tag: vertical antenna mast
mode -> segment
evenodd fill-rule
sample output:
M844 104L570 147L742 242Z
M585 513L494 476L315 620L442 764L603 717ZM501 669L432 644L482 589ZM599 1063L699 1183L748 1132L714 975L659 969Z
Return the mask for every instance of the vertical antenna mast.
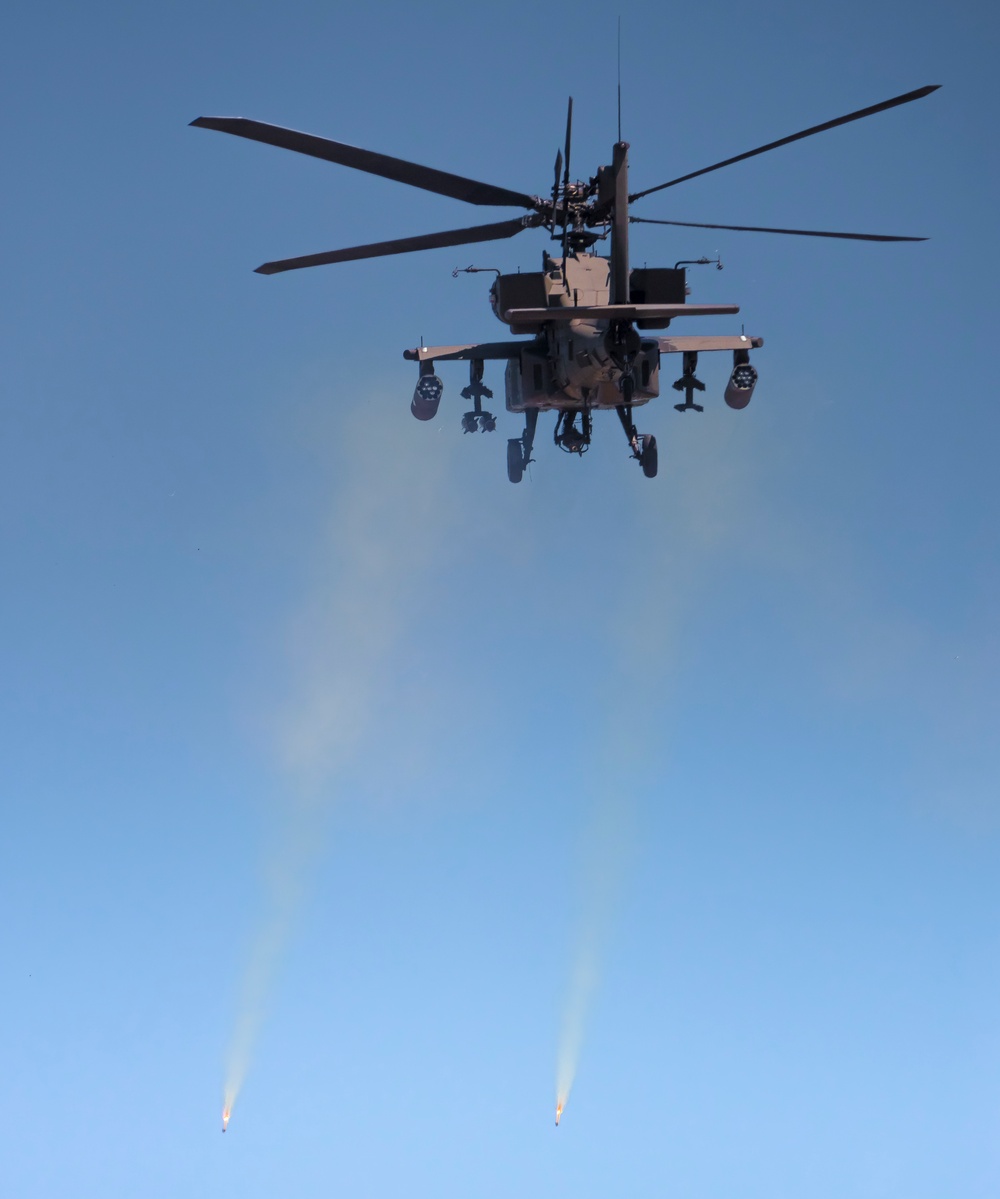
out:
M628 145L622 141L621 122L621 15L618 19L617 55L618 61L618 141L613 149L614 194L611 240L611 262L610 299L612 304L627 304L630 298L628 237L629 227L628 207L629 203L628 182Z
M621 116L621 17L619 14L617 25L617 104L618 126L618 137L617 139L620 143L622 139Z

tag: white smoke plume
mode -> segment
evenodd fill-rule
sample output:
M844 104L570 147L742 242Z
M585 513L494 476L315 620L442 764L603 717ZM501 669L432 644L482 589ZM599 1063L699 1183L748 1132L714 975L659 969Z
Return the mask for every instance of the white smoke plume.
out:
M443 491L448 465L446 446L437 441L435 455L428 457L423 439L395 409L379 421L369 408L336 432L337 444L350 447L349 459L336 463L334 476L340 479L312 569L312 583L291 628L288 698L276 720L276 750L288 787L280 815L283 830L266 862L262 923L253 939L238 998L233 1032L225 1063L224 1118L228 1118L245 1079L266 1014L278 965L299 915L311 870L323 843L326 817L344 771L355 762L374 726L380 699L391 676L393 653L407 627L407 615L426 585L442 534Z
M569 1097L575 1078L587 1022L601 976L602 963L612 926L621 875L627 861L633 818L631 802L622 794L606 788L597 799L584 853L585 858L580 887L581 905L566 994L559 1029L556 1065L556 1101L560 1114Z

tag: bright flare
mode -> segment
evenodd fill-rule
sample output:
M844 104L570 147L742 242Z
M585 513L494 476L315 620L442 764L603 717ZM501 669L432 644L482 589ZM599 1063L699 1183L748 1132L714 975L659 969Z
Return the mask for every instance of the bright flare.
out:
M562 1101L557 1103L555 1118L555 1124L558 1128L560 1121L561 1115L563 1111L563 1107L564 1105Z
M231 1111L227 1105L222 1112L222 1128L223 1134L226 1130L231 1116Z

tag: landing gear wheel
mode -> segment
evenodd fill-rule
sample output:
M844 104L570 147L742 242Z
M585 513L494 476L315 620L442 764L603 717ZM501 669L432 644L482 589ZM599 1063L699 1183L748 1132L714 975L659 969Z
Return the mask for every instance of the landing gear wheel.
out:
M645 477L650 478L656 477L658 468L658 454L655 436L651 435L642 435L641 442L640 463Z
M511 483L518 483L522 480L524 465L521 439L509 439L507 453L507 468L508 478Z

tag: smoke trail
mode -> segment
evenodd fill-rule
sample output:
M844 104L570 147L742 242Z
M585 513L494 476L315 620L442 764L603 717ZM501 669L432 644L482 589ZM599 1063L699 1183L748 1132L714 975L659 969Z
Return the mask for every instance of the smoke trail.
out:
M614 922L621 883L634 841L637 812L635 797L643 788L648 745L658 743L643 714L657 710L655 691L669 667L678 629L694 585L677 567L677 562L697 563L700 547L714 535L714 528L677 531L677 521L664 518L663 513L650 508L644 515L654 531L647 538L643 529L636 540L645 548L622 575L619 608L607 629L609 650L615 665L603 690L608 706L603 718L604 744L601 758L595 765L595 792L589 823L583 838L579 884L579 914L558 1035L556 1059L556 1113L560 1117L574 1085L587 1023L601 978L603 962Z
M619 784L602 786L596 799L584 845L581 881L581 909L560 1025L556 1062L556 1094L557 1116L561 1114L568 1100L575 1079L585 1030L594 997L600 981L602 962L613 922L615 904L632 837L634 810L630 793Z
M568 994L564 1010L558 1045L556 1072L556 1093L557 1115L561 1115L570 1094L575 1077L582 1043L586 1019L599 979L600 938L594 929L585 927L581 932L571 971Z
M318 839L307 837L307 828L316 822L316 811L303 808L298 815L290 820L284 839L269 866L264 921L252 944L239 995L236 1020L226 1060L223 1120L227 1122L248 1070L253 1049L266 1016L272 981L290 933L295 914L300 906L304 889L303 878Z
M424 446L394 411L380 421L369 409L336 433L338 443L350 447L350 460L342 466L343 483L335 495L324 538L313 564L313 581L291 628L289 694L276 723L276 752L289 788L281 813L284 829L267 861L262 921L253 941L238 996L236 1017L225 1066L223 1119L225 1124L244 1082L267 1011L276 971L300 910L308 878L323 841L325 819L340 775L359 757L390 675L394 647L405 628L405 615L422 589L441 538L442 491L447 467L445 448L438 439L433 463L429 464Z
M261 1030L265 1022L280 961L291 936L305 894L305 881L317 852L319 836L309 836L310 827L320 833L320 805L293 796L284 815L285 825L266 863L260 924L252 937L248 957L237 994L236 1013L225 1061L223 1093L223 1132L227 1125L246 1078Z

